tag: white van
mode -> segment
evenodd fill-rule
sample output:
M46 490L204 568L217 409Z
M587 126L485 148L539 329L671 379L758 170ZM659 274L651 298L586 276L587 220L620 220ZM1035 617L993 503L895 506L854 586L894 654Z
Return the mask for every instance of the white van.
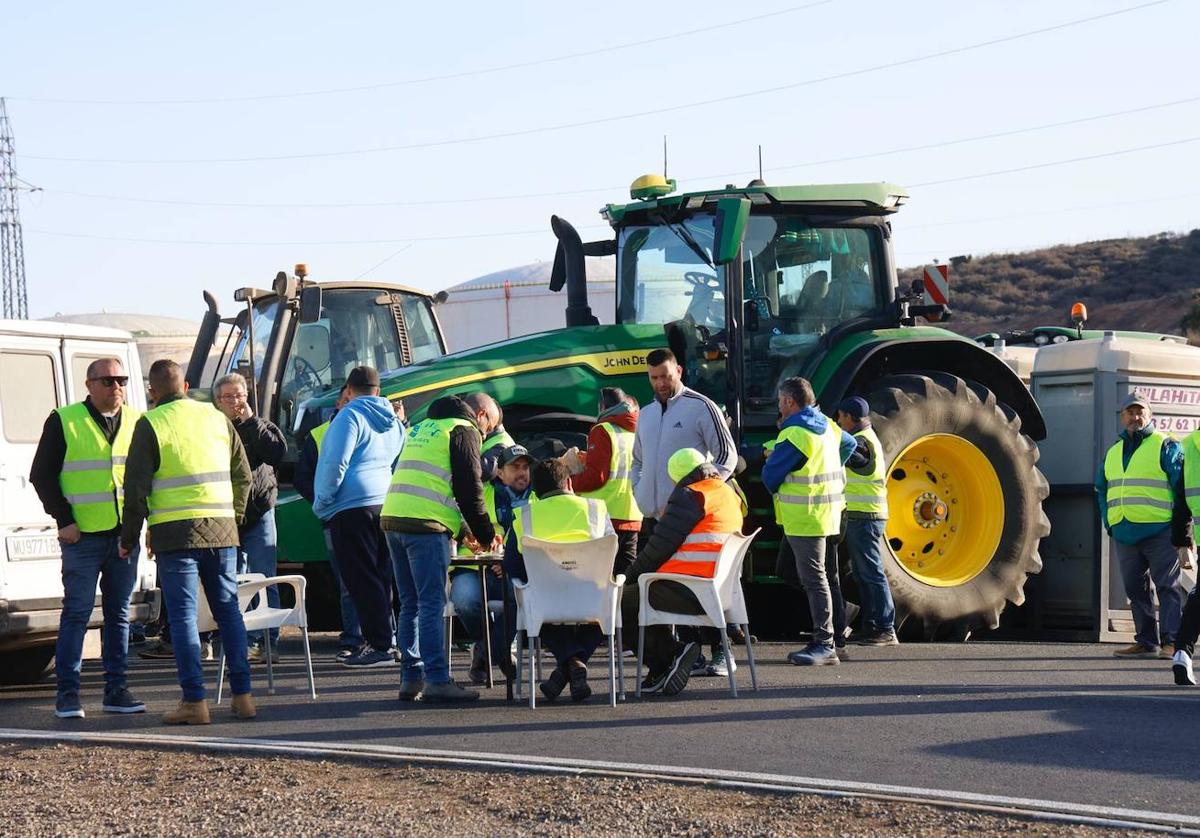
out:
M0 320L0 595L0 682L25 683L43 676L53 656L62 602L61 557L55 521L45 513L29 478L32 460L47 416L55 408L84 400L86 369L92 361L107 357L120 358L131 380L126 395L131 408L146 410L146 397L137 347L128 331L58 322ZM141 551L130 619L144 621L156 618L158 610L155 565ZM102 625L99 592L88 628Z

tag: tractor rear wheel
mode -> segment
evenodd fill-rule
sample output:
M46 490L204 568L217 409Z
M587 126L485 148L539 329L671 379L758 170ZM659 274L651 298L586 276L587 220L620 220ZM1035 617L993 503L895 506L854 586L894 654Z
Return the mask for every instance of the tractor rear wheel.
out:
M948 622L995 629L1006 603L1022 604L1027 574L1040 572L1039 542L1051 529L1041 506L1049 491L1047 482L1035 465L1040 453L1032 440L1021 432L1019 417L984 385L944 373L924 372L889 376L872 383L867 398L886 461L889 513L883 562L899 615L921 618L927 633Z

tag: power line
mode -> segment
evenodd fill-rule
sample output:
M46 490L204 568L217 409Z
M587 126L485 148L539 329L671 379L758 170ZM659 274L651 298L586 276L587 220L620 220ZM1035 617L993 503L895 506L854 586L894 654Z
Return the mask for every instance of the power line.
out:
M578 189L490 196L399 201L379 201L328 203L301 203L213 202L115 195L43 188L47 193L87 199L159 205L215 208L284 209L353 209L452 205L569 196L618 191L621 186L604 186ZM887 150L811 161L766 168L766 172L777 172L933 149L1066 127L1200 102L1200 96L1048 123L917 145L900 147ZM694 176L679 179L693 181L732 177L759 173L756 169Z
M26 159L71 163L149 165L239 163L331 158L450 146L535 135L671 113L781 92L925 62L1066 29L1142 10L1167 3L1172 0L1152 0L1141 4L1087 17L900 60L766 88L665 107L554 125L426 142L325 152L216 158L132 159L122 158L84 158L32 155L23 155Z
M913 188L927 187L1035 170L1057 166L1106 158L1199 142L1200 136L1196 136L1172 141L1125 149L1017 167L911 184Z
M1195 192L1166 196L1162 196L1125 201L1060 207L1046 210L1027 211L999 216L981 217L963 219L959 218L936 222L912 225L901 223L896 225L898 230L904 235L910 231L952 226L1024 219L1030 217L1057 215L1068 213L1091 211L1191 199L1200 198L1200 192Z
M87 233L66 233L31 229L30 233L77 239L91 239L103 241L123 241L136 244L181 245L277 246L403 244L419 241L453 241L465 239L487 239L511 237L515 235L537 235L547 233L547 228L505 232L452 235L432 235L428 237L411 237L404 239L346 239L330 241L218 241L202 240L125 238ZM1200 137L1186 137L1168 142L1137 146L1129 149L1120 149L1041 163L1033 163L1023 166L965 175L941 180L926 181L913 186L938 186L966 180L971 180L1047 168L1136 153L1142 151L1149 151L1200 142ZM579 229L607 229L607 225L588 225Z
M363 85L316 90L242 96L177 99L111 100L91 100L25 97L9 97L15 101L46 104L121 106L142 106L218 104L290 99L351 93L420 85L443 81L461 79L541 66L656 44L769 19L830 4L836 0L818 0L814 2L793 6L771 12L655 37L550 57L437 75Z

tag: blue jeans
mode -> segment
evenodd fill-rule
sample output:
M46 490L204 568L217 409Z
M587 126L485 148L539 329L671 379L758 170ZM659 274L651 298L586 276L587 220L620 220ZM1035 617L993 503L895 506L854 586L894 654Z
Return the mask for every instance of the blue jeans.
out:
M207 601L220 631L224 655L228 666L231 690L234 695L249 693L251 688L245 628L238 602L236 574L237 547L199 548L158 553L157 560L160 586L170 605L169 617L179 680L185 701L199 701L205 698L197 625L197 597L202 583Z
M337 558L333 549L332 540L327 527L322 529L331 571L339 592L342 631L339 636L340 646L358 649L364 641L359 624L358 615L351 597L342 579Z
M277 576L277 559L276 555L277 535L274 508L257 522L239 533L241 545L238 551L238 573L260 573L268 577ZM277 608L281 605L277 586L270 586L267 590L267 602L270 607ZM279 629L270 629L272 646L278 643ZM252 606L258 603L256 597Z
M846 539L850 552L853 570L858 582L864 615L862 626L865 631L882 632L894 630L895 610L889 584L884 573L881 550L881 545L887 521L851 518L847 518L845 527Z
M56 648L57 693L59 697L79 693L83 642L94 604L98 581L101 589L103 614L102 649L106 693L124 688L126 683L129 624L128 619L131 596L137 580L138 547L127 560L118 555L118 535L84 534L76 544L62 544L62 576L64 595Z
M454 572L451 577L450 599L469 636L475 641L482 641L484 635L483 614L478 570L462 569ZM511 645L515 636L515 619L511 616L509 630L506 637L499 619L491 627L492 661L497 662L507 660L511 653ZM489 570L485 570L489 602L501 600L501 579ZM515 615L516 605L511 583L505 583L508 614Z
M386 537L393 564L396 586L401 600L397 631L402 657L402 677L406 682L423 678L428 684L444 684L450 680L444 645L444 614L446 599L446 584L451 554L451 541L448 534L417 534L388 531Z

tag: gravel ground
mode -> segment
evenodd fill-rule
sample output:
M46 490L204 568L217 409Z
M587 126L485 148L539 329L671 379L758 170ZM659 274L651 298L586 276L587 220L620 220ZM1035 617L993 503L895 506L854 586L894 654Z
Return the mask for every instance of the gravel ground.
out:
M467 771L394 764L352 764L321 760L200 754L125 748L1 744L0 749L0 787L6 834L36 836L151 835L174 836L410 834L447 836L514 835L647 834L757 836L795 834L936 836L960 833L1082 836L1102 834L1103 830L937 808L915 804L708 789L640 779L553 776Z

